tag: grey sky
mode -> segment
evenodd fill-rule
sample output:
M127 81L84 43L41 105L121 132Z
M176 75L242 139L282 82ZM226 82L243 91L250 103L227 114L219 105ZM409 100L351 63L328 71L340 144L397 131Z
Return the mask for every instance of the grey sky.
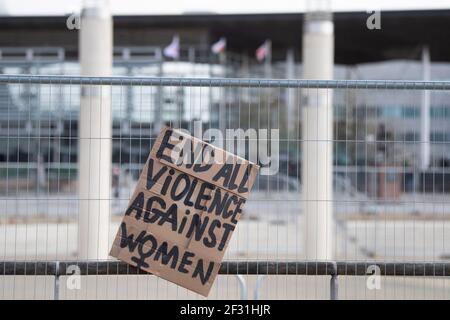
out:
M223 13L253 13L276 12L300 12L305 10L308 0L225 0L221 1L201 0L109 0L113 14L175 14L200 12ZM348 11L387 10L426 9L450 9L450 0L445 0L331 0L333 10L338 11ZM0 9L2 14L17 15L60 15L72 12L78 12L83 2L82 0L0 0ZM320 0L308 1L314 3L320 2Z

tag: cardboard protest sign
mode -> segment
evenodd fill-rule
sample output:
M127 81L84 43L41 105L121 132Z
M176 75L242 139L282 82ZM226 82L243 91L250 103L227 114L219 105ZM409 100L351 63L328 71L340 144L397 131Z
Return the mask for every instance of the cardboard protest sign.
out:
M259 169L257 165L205 142L181 131L165 127L159 135L151 151L111 248L110 255L137 267L203 295L207 296L218 272L225 251L242 213L242 209L247 199Z

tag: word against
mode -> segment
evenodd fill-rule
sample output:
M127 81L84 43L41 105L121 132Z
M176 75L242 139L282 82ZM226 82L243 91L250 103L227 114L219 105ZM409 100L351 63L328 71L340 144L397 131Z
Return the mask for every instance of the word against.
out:
M68 30L80 30L81 28L81 20L80 15L76 14L77 13L73 13L67 18L66 22L66 26Z
M110 255L137 267L203 295L207 297L218 271L227 246L241 216L243 207L246 202L259 169L257 165L236 156L177 130L164 128L157 138L142 172L111 249ZM183 157L193 157L194 153L173 152L180 140L191 145L193 150L208 150L210 156L221 154L227 161L223 163L209 162L205 159L188 162L182 161Z
M381 271L379 266L375 265L370 265L367 269L366 274L370 274L367 278L366 283L366 287L370 290L377 290L381 289Z
M197 306L188 304L180 308L180 315L204 315L210 318L215 313L227 315L255 315L259 316L270 315L270 305L243 305L237 304L229 305L225 305L221 308L201 306Z
M380 30L381 28L381 15L380 11L372 10L366 12L369 14L371 14L368 18L366 22L366 25L369 30Z

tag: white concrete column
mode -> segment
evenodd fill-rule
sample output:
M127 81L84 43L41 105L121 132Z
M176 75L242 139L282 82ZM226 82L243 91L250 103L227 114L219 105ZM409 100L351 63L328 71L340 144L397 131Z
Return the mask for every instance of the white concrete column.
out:
M229 90L225 87L219 87L217 90L219 97L219 130L225 135L226 128L227 126L227 119L226 106L227 90ZM222 77L227 78L228 76L227 67L228 69L227 62L227 56L226 51L219 54L219 58L220 66L222 74ZM212 90L216 90L214 89L209 89Z
M428 170L430 163L430 90L422 90L422 96L420 130L420 157L421 161L420 166L422 171ZM422 51L422 59L423 81L430 81L430 56L428 47L424 47Z
M78 154L79 196L78 259L107 259L109 247L108 241L109 235L111 175L111 148L112 144L111 137L112 126L111 117L110 87L90 86L82 86L79 126L79 150ZM111 15L107 6L97 3L83 9L81 16L81 26L79 38L79 55L81 71L81 75L88 76L108 76L112 74L113 30Z
M159 134L163 126L163 121L162 117L164 106L163 91L163 87L159 85L156 89L156 94L154 97L155 101L153 104L154 111L153 114L153 135L156 136ZM158 64L158 77L163 77L164 75L164 59L163 55L161 55L161 59Z
M332 91L328 89L304 89L302 107L302 189L304 204L304 222L305 249L306 259L317 260L323 260L332 259L335 240L333 236L334 227L332 209L333 176L332 172L333 146L332 142L333 134L333 122ZM303 32L303 79L333 79L334 52L334 27L331 14L322 12L312 12L306 14Z

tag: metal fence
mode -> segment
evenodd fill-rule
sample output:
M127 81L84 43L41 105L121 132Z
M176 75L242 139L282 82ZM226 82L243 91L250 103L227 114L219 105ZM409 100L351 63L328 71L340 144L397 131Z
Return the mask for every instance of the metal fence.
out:
M227 252L218 277L209 298L321 299L408 298L448 299L450 295L449 201L450 165L450 82L392 81L345 81L112 77L20 76L0 75L0 294L3 299L14 298L78 299L107 298L133 299L202 298L187 290L116 261L81 257L78 247L80 238L85 236L80 228L80 204L83 200L78 192L80 151L81 109L85 107L85 122L111 125L109 134L94 138L108 140L112 161L107 201L107 221L98 227L106 230L110 245L159 128L164 125L205 133L209 129L231 130L242 129L244 136L233 137L232 145L244 142L243 157L256 156L258 162L268 168L275 164L270 174L259 176ZM251 151L247 146L252 139L264 142L269 152L270 163L263 163L259 149ZM93 109L99 107L106 114L94 119ZM328 165L331 175L323 175L322 169ZM313 184L316 179L330 186L329 192L321 183ZM89 148L90 152L101 154L101 149ZM256 136L250 136L250 129L256 129ZM325 222L319 223L319 217L325 217ZM268 131L270 136L259 136Z

